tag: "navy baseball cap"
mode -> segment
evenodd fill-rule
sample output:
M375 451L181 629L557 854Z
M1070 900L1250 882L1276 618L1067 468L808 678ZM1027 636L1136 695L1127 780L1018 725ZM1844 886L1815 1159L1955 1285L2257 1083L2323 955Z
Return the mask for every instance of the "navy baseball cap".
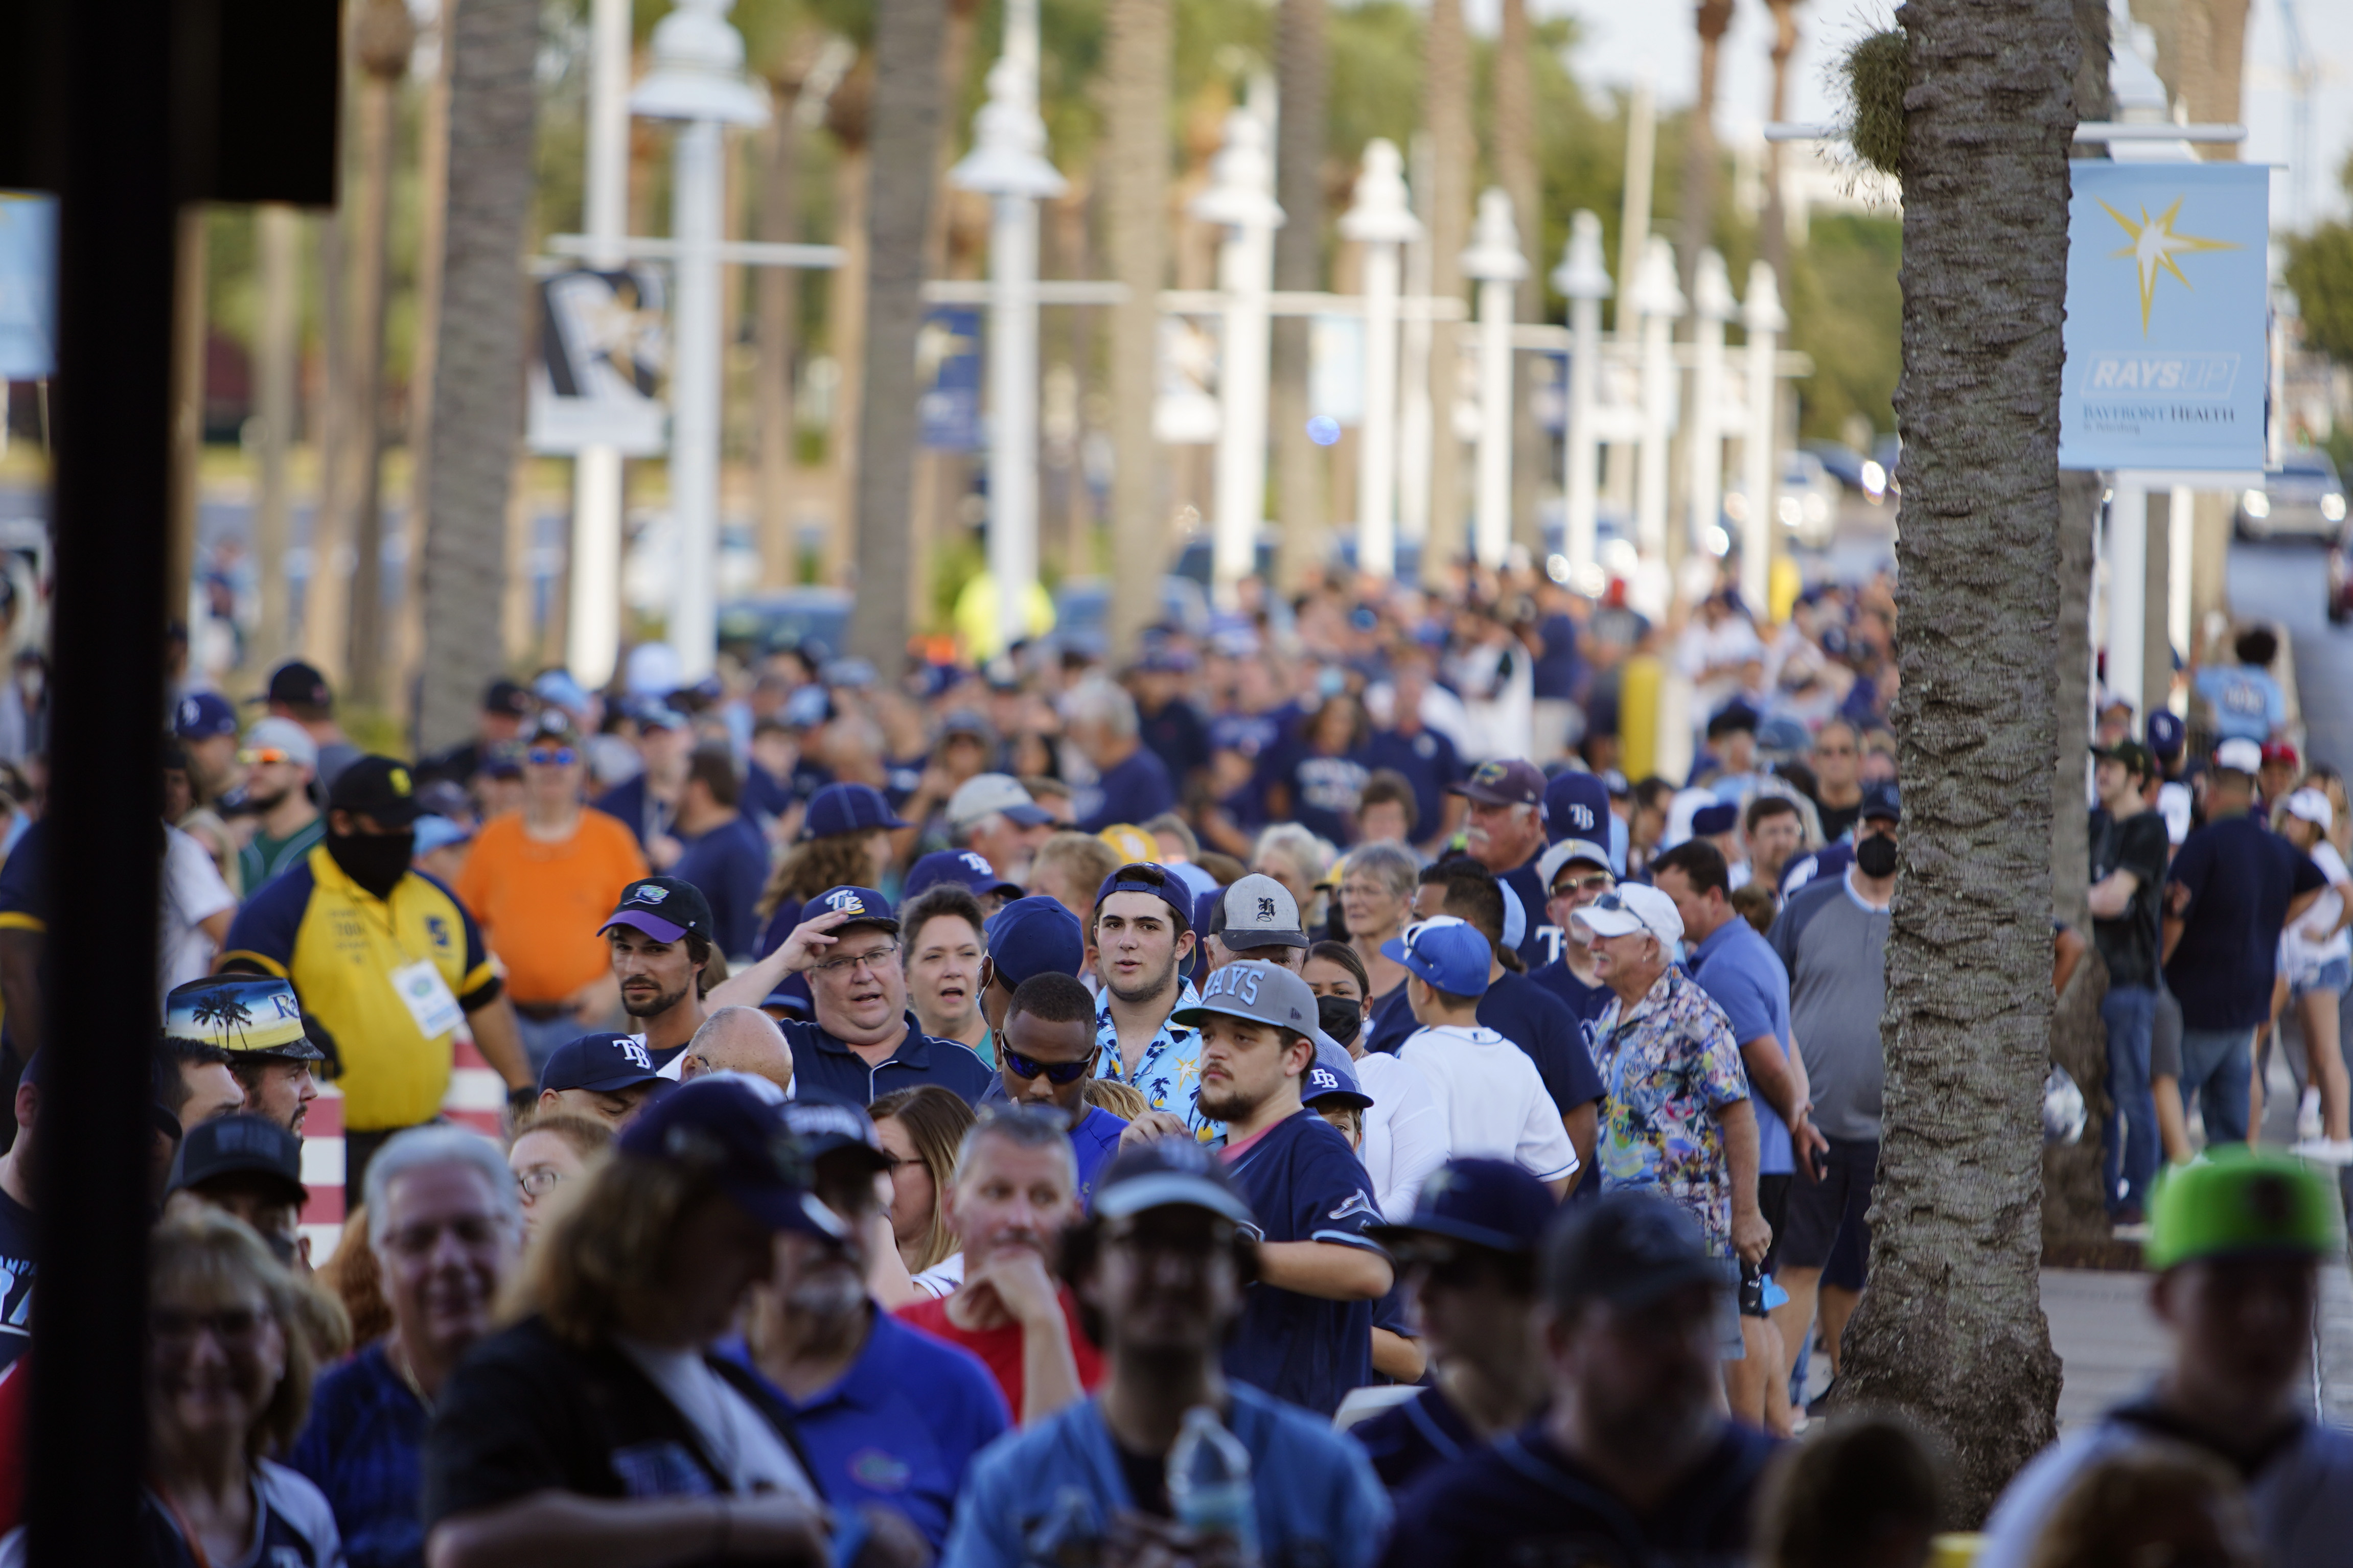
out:
M1452 1159L1428 1176L1418 1194L1412 1216L1405 1222L1367 1227L1367 1235L1391 1251L1408 1251L1419 1237L1439 1237L1517 1255L1533 1256L1559 1209L1546 1184L1514 1161L1466 1157Z
M1042 895L1021 898L1005 906L984 922L987 951L997 979L1013 989L1039 973L1077 974L1085 963L1085 942L1078 919L1055 898Z
M1161 899L1175 915L1178 931L1193 930L1194 894L1189 884L1156 862L1134 862L1122 866L1103 882L1092 903L1097 911L1107 898L1117 892L1141 892Z
M1718 803L1700 808L1693 814L1691 827L1694 837L1707 837L1731 831L1737 826L1739 808L1731 803Z
M173 733L182 741L195 741L237 734L239 726L234 709L218 693L207 690L190 693L180 700L174 711Z
M2167 709L2158 709L2149 714L2146 726L2146 738L2148 748L2157 757L2169 759L2181 753L2186 741L2186 731L2182 719Z
M1727 1282L1719 1262L1709 1256L1696 1221L1680 1205L1636 1190L1605 1194L1549 1234L1544 1248L1544 1286L1548 1296L1573 1303L1599 1298L1620 1307L1639 1308L1694 1283L1720 1289Z
M1900 792L1897 785L1892 783L1874 783L1864 786L1862 792L1859 819L1873 819L1900 820Z
M896 829L907 826L880 791L864 784L837 783L819 789L810 799L799 837L806 839L880 829Z
M1547 836L1554 844L1571 839L1590 841L1606 836L1610 816L1609 788L1602 779L1593 773L1572 770L1560 773L1546 784L1544 799Z
M1254 1233L1259 1229L1250 1205L1223 1169L1218 1153L1187 1138L1166 1138L1142 1143L1120 1152L1096 1183L1092 1212L1104 1220L1117 1220L1159 1207L1189 1206L1207 1210Z
M313 666L299 660L282 664L272 672L261 700L322 709L332 708L332 690L323 675Z
M385 828L406 827L425 812L416 796L413 774L407 764L383 755L363 755L343 768L329 789L329 809L366 816Z
M677 941L690 932L711 941L714 921L706 898L693 884L670 876L640 879L626 887L613 912L599 929L599 934L616 925L628 926L665 943Z
M827 914L842 913L852 917L833 930L836 934L858 926L871 926L896 933L901 927L891 902L877 889L842 885L821 893L803 906L802 917L805 921Z
M259 1176L284 1201L299 1206L307 1200L307 1191L301 1180L301 1141L277 1122L258 1115L237 1114L204 1121L186 1131L170 1175L169 1191L177 1192L232 1174Z
M630 1035L612 1032L585 1034L559 1047L550 1055L538 1085L542 1092L575 1089L595 1092L618 1092L648 1084L670 1082L656 1070L646 1046Z
M1439 916L1407 925L1400 936L1383 942L1380 952L1439 990L1455 995L1474 996L1485 994L1494 949L1483 933L1456 917Z
M1755 707L1736 697L1707 720L1705 737L1712 740L1728 731L1745 731L1753 734L1758 730L1759 716Z
M842 1150L854 1150L873 1171L892 1170L894 1162L882 1146L871 1119L864 1108L844 1102L812 1098L789 1100L780 1108L786 1126L799 1140L804 1156L811 1163Z
M1517 758L1491 760L1481 763L1465 781L1449 786L1449 792L1486 805L1542 805L1547 786L1544 774L1532 763Z
M1315 1030L1316 1053L1302 1084L1302 1104L1312 1108L1325 1105L1349 1106L1360 1110L1370 1109L1374 1099L1364 1091L1354 1071L1349 1053L1319 1029Z
M965 887L977 897L998 895L1018 900L1025 891L1020 886L997 876L987 858L973 850L942 850L922 857L908 869L902 889L902 899L911 899L936 885L952 884Z
M1198 1006L1176 1008L1170 1016L1174 1023L1198 1028L1210 1015L1222 1015L1278 1026L1312 1037L1318 1033L1317 998L1300 976L1282 967L1263 962L1245 960L1228 964L1211 973L1200 992Z
M794 1230L836 1241L845 1234L844 1224L808 1191L808 1162L801 1141L784 1120L782 1107L731 1074L687 1082L653 1101L620 1135L617 1146L620 1154L706 1175L748 1215L773 1230Z

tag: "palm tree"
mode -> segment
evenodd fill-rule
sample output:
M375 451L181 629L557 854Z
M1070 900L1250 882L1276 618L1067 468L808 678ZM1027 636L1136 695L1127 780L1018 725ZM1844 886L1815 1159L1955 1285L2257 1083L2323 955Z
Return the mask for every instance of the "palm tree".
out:
M259 601L256 627L245 648L241 665L248 672L266 673L291 651L289 637L290 605L285 555L290 543L290 500L287 470L299 407L301 219L294 208L280 204L259 205L256 217L260 312L255 350L257 404L260 437L254 514L253 556L259 578Z
M1717 152L1714 134L1721 44L1734 16L1734 0L1698 0L1694 14L1700 44L1697 90L1685 142L1685 163L1681 205L1679 258L1680 285L1688 297L1692 289L1698 257L1713 241Z
M1460 258L1466 246L1476 150L1472 128L1471 55L1460 0L1431 0L1425 41L1424 118L1431 151L1428 226L1432 297L1460 300L1465 297ZM1453 411L1459 399L1461 366L1455 322L1434 321L1430 337L1430 395L1431 412L1429 532L1421 561L1424 581L1434 581L1442 565L1461 554L1464 510Z
M1503 0L1493 69L1494 160L1497 180L1512 199L1515 225L1531 264L1515 292L1515 317L1524 322L1543 320L1545 268L1540 259L1545 236L1537 162L1532 37L1525 0ZM1514 539L1540 562L1543 556L1538 499L1550 447L1536 426L1535 395L1544 363L1532 354L1514 355L1512 511Z
M1174 38L1173 0L1107 0L1103 77L1105 135L1099 163L1105 201L1106 238L1113 276L1126 288L1126 299L1112 310L1111 359L1114 474L1112 496L1112 559L1126 569L1113 571L1109 638L1115 660L1132 655L1141 631L1158 618L1158 568L1166 552L1166 530L1159 510L1158 462L1151 419L1157 379L1158 295L1167 266L1168 111Z
M449 25L448 190L442 251L442 303L437 329L432 421L425 438L430 470L423 577L425 658L417 729L423 749L453 745L471 732L481 689L504 664L500 626L507 571L506 515L522 424L524 294L520 268L533 193L539 11L534 0L463 0Z
M1324 189L1328 66L1324 0L1281 0L1276 16L1276 68L1280 110L1276 150L1276 196L1287 220L1275 237L1273 287L1279 290L1314 291L1323 284ZM1286 593L1303 586L1322 552L1324 523L1323 452L1306 434L1309 407L1310 323L1305 316L1279 316L1272 321L1269 412L1275 442L1277 514L1281 522L1277 578Z
M1788 279L1787 222L1782 179L1783 153L1778 143L1767 143L1765 168L1766 197L1760 247L1764 258L1774 268L1777 279ZM1798 0L1766 0L1775 26L1771 51L1772 79L1769 120L1778 122L1787 120L1788 67L1799 37L1796 17Z
M922 317L926 236L937 177L941 118L940 63L946 9L942 0L878 0L874 11L873 79L869 141L865 324L855 488L857 594L849 637L853 651L884 669L895 669L903 658L908 632L913 481L919 431L914 351Z
M355 333L343 396L356 442L353 541L356 559L352 578L346 664L351 699L370 708L382 700L381 662L384 652L382 570L382 413L389 215L395 147L393 124L398 89L415 39L415 27L404 0L368 0L353 21L355 53L362 70L357 111L360 151L360 186L356 210L352 309Z
M1908 0L1898 14L1911 61L1903 153L1903 377L1894 399L1902 432L1897 728L1906 808L1894 925L1888 942L1884 1119L1868 1289L1846 1334L1839 1405L1896 1407L1940 1436L1952 1459L1949 1512L1963 1524L1980 1520L2010 1476L2053 1436L2060 1370L2039 1303L2042 1152L2033 1134L2051 1041L2052 788L2060 490L2056 460L2076 41L2071 0Z
M786 268L762 268L755 277L755 338L758 361L754 389L754 418L762 588L788 587L797 577L797 551L792 525L790 500L793 464L792 395L792 335L798 277ZM817 53L817 39L805 32L786 46L781 65L769 74L776 111L757 142L762 164L758 237L765 243L790 243L798 237L799 167L802 122L799 96Z

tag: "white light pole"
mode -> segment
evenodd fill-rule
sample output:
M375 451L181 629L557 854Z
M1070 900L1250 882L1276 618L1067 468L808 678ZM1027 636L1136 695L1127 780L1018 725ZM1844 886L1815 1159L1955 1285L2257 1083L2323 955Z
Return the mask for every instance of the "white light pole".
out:
M1409 211L1400 157L1395 144L1377 137L1367 143L1351 207L1338 224L1342 237L1363 244L1362 279L1364 304L1364 417L1358 432L1359 479L1356 563L1360 571L1381 579L1394 576L1396 525L1394 485L1398 382L1398 310L1400 247L1419 236L1422 226Z
M1513 420L1513 331L1515 286L1527 273L1508 192L1491 186L1480 197L1472 246L1460 258L1465 275L1478 281L1478 367L1480 428L1476 456L1474 544L1478 562L1491 569L1502 566L1509 547Z
M1597 566L1597 498L1599 444L1595 424L1599 360L1601 353L1600 304L1613 290L1604 265L1601 222L1594 212L1580 210L1573 214L1570 237L1561 263L1552 275L1554 286L1569 300L1573 345L1568 369L1568 411L1564 445L1566 525L1565 552L1571 569L1571 582L1583 592Z
M1788 325L1778 299L1775 272L1769 264L1760 259L1753 262L1741 317L1746 330L1747 426L1743 441L1744 489L1747 503L1742 546L1741 593L1752 614L1763 613L1769 594L1770 570L1777 528L1777 375L1778 337Z
M1008 9L1004 52L989 71L987 101L976 115L975 149L950 174L952 184L992 197L987 353L990 432L988 569L996 588L1000 637L1007 647L1027 636L1027 610L1038 573L1038 199L1061 195L1067 184L1043 155L1047 135L1037 108L1038 15L1036 0L1016 0Z
M621 453L611 446L589 446L575 453L574 518L569 563L566 663L574 678L593 691L610 679L617 663L619 637L619 574L623 496ZM630 0L593 0L585 215L585 231L598 245L587 259L591 267L612 269L625 264L631 14Z
M715 607L723 324L719 280L723 196L723 135L725 126L759 127L770 117L766 94L744 79L744 42L724 16L733 0L681 0L652 35L653 69L629 97L629 108L639 116L681 121L673 144L673 296L670 487L678 552L676 587L667 630L686 681L709 674L715 661Z
M1720 253L1711 247L1703 251L1694 272L1693 307L1695 320L1691 437L1690 509L1687 537L1694 544L1704 544L1718 523L1721 507L1723 458L1723 398L1725 323L1735 316L1738 305L1731 291L1726 266Z
M1269 297L1272 285L1273 234L1285 219L1272 195L1273 176L1267 122L1250 108L1240 108L1227 114L1225 145L1212 161L1210 184L1191 204L1192 216L1227 228L1219 251L1219 283L1224 300L1219 376L1219 418L1213 506L1212 583L1219 602L1229 605L1238 584L1257 573L1257 538L1264 509L1269 377Z
M1663 237L1652 237L1646 247L1642 267L1627 302L1641 317L1641 416L1636 496L1638 543L1643 556L1654 562L1663 559L1666 538L1669 433L1675 397L1675 373L1672 357L1672 323L1685 310L1685 301L1676 280L1672 247Z

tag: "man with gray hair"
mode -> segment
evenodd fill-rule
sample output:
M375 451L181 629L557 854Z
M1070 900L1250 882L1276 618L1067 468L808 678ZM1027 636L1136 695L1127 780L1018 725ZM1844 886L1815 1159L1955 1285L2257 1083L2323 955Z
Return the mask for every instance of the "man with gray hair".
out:
M1010 1411L1022 1425L1032 1425L1082 1398L1103 1375L1099 1353L1079 1327L1076 1300L1053 1275L1061 1232L1081 1217L1076 1162L1064 1117L1053 1110L991 1106L966 1133L958 1152L955 1181L940 1197L950 1228L963 1238L963 1287L949 1296L916 1301L898 1312L902 1321L976 1355L995 1376Z
M715 1072L735 1072L764 1079L789 1094L793 1080L795 1058L777 1024L755 1007L724 1006L712 1012L697 1029L681 1058L680 1075L681 1082Z
M1028 886L1031 857L1054 827L1054 819L1013 776L1003 773L982 773L964 781L950 796L944 812L954 846L982 854L999 879Z
M423 1561L421 1450L434 1404L457 1362L494 1327L494 1305L515 1266L523 1233L518 1185L494 1142L469 1129L436 1124L404 1131L386 1142L371 1162L364 1182L370 1239L394 1321L393 1331L318 1381L310 1418L288 1462L319 1487L332 1508L350 1568L387 1568Z
M1106 679L1093 676L1074 687L1064 701L1065 732L1070 743L1096 773L1096 782L1075 791L1073 802L1077 830L1092 835L1116 824L1138 824L1176 807L1176 795L1166 766L1157 755L1141 743L1135 703L1126 691Z

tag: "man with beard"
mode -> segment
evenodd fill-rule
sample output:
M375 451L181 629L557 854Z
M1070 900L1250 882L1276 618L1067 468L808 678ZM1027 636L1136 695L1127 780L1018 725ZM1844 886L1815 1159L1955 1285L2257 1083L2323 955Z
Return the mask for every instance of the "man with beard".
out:
M256 824L254 834L238 852L239 886L248 897L282 871L301 862L324 837L327 826L311 795L318 760L318 745L301 725L290 719L266 716L249 727L237 757L246 769L241 801Z
M242 1110L271 1121L297 1137L301 1137L310 1107L319 1095L313 1064L323 1060L324 1053L308 1038L296 994L284 978L219 975L195 981L175 988L164 1000L164 1033L167 1040L195 1047L218 1047L243 1094Z
M1517 759L1486 761L1450 791L1469 800L1466 853L1514 891L1525 911L1543 910L1547 898L1537 874L1537 859L1547 845L1545 812L1546 779L1532 763ZM1526 971L1541 968L1556 956L1544 927L1531 919L1517 948Z
M828 889L804 906L810 918L793 930L781 950L784 972L806 973L813 1000L813 1018L780 1024L799 1075L799 1093L860 1105L899 1090L935 1082L973 1104L986 1092L995 1075L976 1053L960 1042L926 1036L911 1009L901 947L901 925L891 903L876 889L847 886Z
M1189 887L1156 863L1140 862L1120 867L1102 883L1095 899L1089 936L1094 970L1104 984L1098 998L1096 1041L1103 1048L1097 1076L1131 1085L1144 1096L1148 1110L1130 1123L1131 1141L1182 1134L1207 1143L1224 1131L1198 1109L1199 1033L1173 1016L1199 1000L1191 983L1180 977L1195 949Z
M878 1505L905 1516L937 1552L944 1538L965 1473L975 1455L1012 1426L1005 1401L988 1370L970 1354L900 1323L871 1299L865 1281L876 1246L891 1246L889 1224L873 1177L891 1164L871 1121L858 1108L804 1100L782 1109L812 1168L814 1192L845 1224L841 1237L820 1238L789 1231L777 1236L776 1278L754 1292L745 1336L751 1362L791 1403L803 1451L829 1502L839 1510Z
M1425 1476L1402 1494L1386 1562L1402 1568L1510 1562L1709 1563L1746 1561L1756 1491L1776 1445L1762 1434L1727 1420L1715 1407L1718 1272L1694 1222L1682 1208L1641 1193L1610 1193L1552 1234L1544 1248L1541 1292L1543 1357L1549 1381L1550 1405L1528 1426Z
M678 1076L670 1064L682 1054L706 1016L703 972L713 957L712 912L702 893L692 884L670 877L647 877L627 885L599 933L607 944L608 957L625 1013L635 1022L655 1068L668 1077Z
M326 839L306 859L265 886L238 911L217 964L221 971L267 974L290 983L341 1067L347 1197L358 1197L369 1162L393 1133L436 1119L448 1087L456 1031L465 1023L483 1058L517 1096L536 1094L512 1011L476 922L448 889L411 868L415 823L420 813L408 767L391 758L367 755L345 767L330 793Z
M395 1326L390 1334L321 1377L313 1392L311 1416L287 1462L316 1484L331 1503L350 1568L407 1568L423 1561L424 1533L418 1509L422 1447L434 1405L452 1368L493 1327L495 1305L518 1257L523 1232L517 1185L496 1145L478 1133L448 1125L406 1131L379 1152L365 1184L369 1235Z

